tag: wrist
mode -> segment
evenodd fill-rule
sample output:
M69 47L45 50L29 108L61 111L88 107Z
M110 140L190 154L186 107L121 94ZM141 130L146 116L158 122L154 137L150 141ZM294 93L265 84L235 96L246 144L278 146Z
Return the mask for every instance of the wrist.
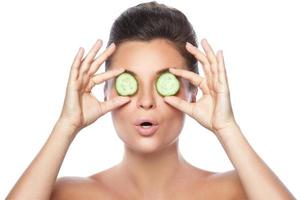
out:
M235 135L240 133L240 129L239 125L235 122L232 123L225 127L217 130L215 131L214 132L218 139L224 139L230 137L234 137Z
M65 119L59 118L59 120L57 120L54 127L55 131L55 132L59 132L59 134L66 136L71 139L75 139L74 138L77 134L79 131L79 129L73 125L64 120Z

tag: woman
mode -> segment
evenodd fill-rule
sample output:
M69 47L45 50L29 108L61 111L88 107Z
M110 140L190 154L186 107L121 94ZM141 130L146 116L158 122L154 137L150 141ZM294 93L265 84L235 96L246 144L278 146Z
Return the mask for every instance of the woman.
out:
M63 108L59 118L44 146L9 193L7 199L196 199L295 199L290 192L253 150L242 133L234 117L231 105L228 84L222 50L215 53L206 39L200 40L204 52L197 48L196 35L190 23L180 11L155 2L151 2L138 5L127 10L115 21L112 27L108 47L99 57L94 58L102 45L102 41L98 40L83 60L84 49L80 47L71 67ZM124 143L125 152L122 161L117 165L88 177L63 177L56 180L60 168L69 146L79 132L111 110L112 120L118 136ZM185 114L187 114L213 133L224 148L235 169L224 173L218 173L205 170L193 166L184 159L178 148L178 138L184 124ZM164 70L168 70L179 78L181 86L179 91L176 95L165 97L160 96L155 87L155 80ZM117 94L115 87L115 77L125 71L133 72L138 82L138 90L135 95L124 97ZM99 102L91 93L93 87L104 82L105 102ZM145 121L153 123L148 132L140 124ZM199 76L197 62L201 63L206 76ZM105 73L95 74L104 61L106 65ZM199 88L203 94L200 100L195 99Z

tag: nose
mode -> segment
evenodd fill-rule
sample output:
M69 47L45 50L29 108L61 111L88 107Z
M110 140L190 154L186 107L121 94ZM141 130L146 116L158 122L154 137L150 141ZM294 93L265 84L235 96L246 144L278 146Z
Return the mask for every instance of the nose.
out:
M147 110L152 109L156 107L155 96L155 90L154 92L153 87L149 86L151 87L145 87L141 88L141 86L138 90L138 95L137 93L138 98L137 103L137 107L140 108Z

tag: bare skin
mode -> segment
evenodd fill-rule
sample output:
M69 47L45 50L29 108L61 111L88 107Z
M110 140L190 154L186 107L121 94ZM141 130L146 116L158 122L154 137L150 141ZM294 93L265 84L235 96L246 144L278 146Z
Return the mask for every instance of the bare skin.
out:
M97 42L82 62L83 49L80 49L74 60L71 70L64 104L61 115L47 141L37 156L23 174L9 194L7 199L295 199L292 195L274 174L258 156L247 142L234 118L229 96L229 90L222 52L215 54L205 39L201 41L205 54L195 47L187 44L185 48L201 62L205 73L205 77L188 71L183 58L171 44L165 40L158 39L148 42L131 41L120 44L114 54L115 48L114 44L97 58L93 59L101 46L101 40ZM124 143L124 155L122 161L117 165L88 177L63 177L56 180L58 172L68 148L80 130L89 125L111 110L114 126L119 137ZM178 138L184 123L185 114L187 114L213 133L223 146L235 169L227 172L220 173L208 171L195 167L185 161L178 148ZM171 97L163 98L156 93L153 84L156 72L160 70L171 66L176 67L171 72L181 77L182 86L178 95ZM135 72L139 78L139 91L135 96L128 98L118 96L114 90L112 78L123 72L123 68ZM159 123L159 129L153 136L145 138L138 134L133 127L133 122L137 116L155 116ZM99 102L91 93L91 88L109 79L105 89L105 102ZM94 75L102 63L112 54L112 62L109 71L98 75ZM188 91L186 79L200 89L204 95L198 101L196 97L197 91ZM233 149L240 149L239 153ZM46 168L48 173L44 173Z
M136 187L129 185L132 182L125 179L128 177L123 177L117 172L119 171L118 166L115 166L92 176L86 178L74 177L66 177L60 178L55 187L53 195L53 199L86 199L88 194L90 199L132 199L136 200L141 199L173 199L178 200L189 199L193 200L206 199L247 199L240 182L238 176L234 170L223 173L214 173L191 166L187 164L187 165L177 172L179 173L172 184L168 187L163 189L164 191L160 193L149 193L145 194L143 191L139 191Z

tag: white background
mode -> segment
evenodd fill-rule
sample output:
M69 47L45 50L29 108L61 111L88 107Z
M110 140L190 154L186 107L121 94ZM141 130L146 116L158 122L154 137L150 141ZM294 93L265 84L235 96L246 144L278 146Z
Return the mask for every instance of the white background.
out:
M199 41L206 37L215 51L220 49L224 51L225 63L228 75L232 103L236 119L250 144L297 198L300 197L299 182L299 145L299 110L300 61L299 57L300 35L299 27L300 11L296 1L202 1L158 1L183 11L194 27ZM38 152L48 137L60 113L65 93L65 89L72 60L81 45L87 52L98 38L102 39L106 47L110 28L115 18L129 7L137 5L143 1L31 1L10 1L0 2L0 93L0 159L0 199L3 199ZM116 136L109 112L93 124L81 131L72 144L64 160L59 176L87 176L110 167L120 161L123 151L123 142ZM191 118L187 117L185 126L180 138L180 148L185 158L195 166L213 171L226 171L234 168L216 137ZM103 84L93 88L93 93L102 101ZM99 73L104 70L104 65L99 69Z

